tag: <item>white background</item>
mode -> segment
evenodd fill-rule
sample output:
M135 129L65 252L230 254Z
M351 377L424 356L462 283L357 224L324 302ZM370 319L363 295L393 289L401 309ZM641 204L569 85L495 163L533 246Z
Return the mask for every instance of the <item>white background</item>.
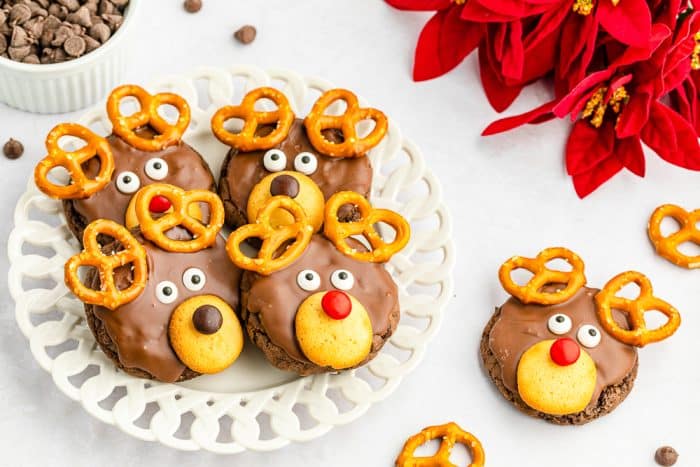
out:
M391 116L418 145L444 185L444 195L454 217L454 239L457 245L456 292L441 329L418 369L406 378L390 398L373 406L364 417L315 441L268 453L249 453L223 458L204 452L184 453L134 439L92 418L56 388L48 374L38 367L14 321L14 308L4 280L0 285L0 465L133 466L167 465L248 466L391 466L405 438L424 426L454 420L477 435L485 446L488 466L652 466L655 448L670 443L681 453L680 466L700 466L697 420L700 411L698 350L700 273L677 268L654 255L645 234L646 219L656 206L669 201L691 208L700 207L700 175L670 166L649 152L646 180L624 172L584 201L577 199L563 165L563 148L569 127L566 121L525 128L507 135L482 139L479 132L495 117L480 89L474 56L446 77L418 85L409 79L415 40L428 15L395 11L379 0L293 1L205 0L205 7L197 16L184 13L178 0L143 3L142 15L134 30L141 43L133 52L127 81L145 83L158 76L186 71L196 66L248 63L266 67L285 67L307 75L319 76L355 91ZM671 340L641 349L639 375L629 399L610 415L583 427L558 427L525 416L500 397L479 366L478 338L494 307L506 299L495 274L502 261L513 254L533 255L550 245L564 245L578 252L586 261L589 283L598 287L619 272L633 268L650 275L658 295L672 302L683 312L683 326ZM19 161L0 160L2 196L0 234L5 249L14 207L36 162L43 156L43 138L52 126L75 115L35 116L0 106L0 141L14 136L24 142L27 154ZM231 33L246 22L258 26L258 39L246 47L231 40ZM520 98L512 112L527 109L549 96L545 87L535 87ZM3 275L8 268L4 254L0 259Z

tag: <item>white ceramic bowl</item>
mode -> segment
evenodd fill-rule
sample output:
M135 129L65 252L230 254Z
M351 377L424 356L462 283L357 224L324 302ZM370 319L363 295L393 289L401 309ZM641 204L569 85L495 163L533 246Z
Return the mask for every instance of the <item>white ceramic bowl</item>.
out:
M25 64L0 57L0 102L21 110L38 113L62 113L79 110L95 103L121 82L126 68L126 60L130 49L129 45L132 26L138 14L141 0L131 0L125 12L123 24L107 42L95 50L77 59L57 64Z

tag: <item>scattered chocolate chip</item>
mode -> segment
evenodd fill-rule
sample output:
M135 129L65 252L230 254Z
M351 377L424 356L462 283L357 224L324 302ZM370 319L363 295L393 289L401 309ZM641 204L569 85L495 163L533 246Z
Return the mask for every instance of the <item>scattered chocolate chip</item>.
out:
M679 455L675 449L669 446L666 446L658 448L655 454L655 459L658 464L665 467L672 466L677 462Z
M111 34L111 30L109 26L103 23L98 23L100 24L95 24L90 28L88 33L90 37L102 43L106 42L110 38Z
M10 159L16 159L22 156L24 152L24 148L22 144L18 141L12 138L11 138L3 145L3 152L6 157Z
M195 13L201 10L202 6L202 0L185 0L183 5L185 10L190 13Z
M212 334L218 331L221 327L223 323L223 319L220 311L215 307L211 305L203 305L196 309L192 317L194 327L199 332L206 335Z
M83 38L79 36L73 36L68 38L63 45L64 49L68 56L74 57L78 57L82 56L85 52L86 48L86 44Z
M255 40L257 32L255 27L251 25L245 25L235 32L234 35L235 39L236 39L243 44L249 44Z

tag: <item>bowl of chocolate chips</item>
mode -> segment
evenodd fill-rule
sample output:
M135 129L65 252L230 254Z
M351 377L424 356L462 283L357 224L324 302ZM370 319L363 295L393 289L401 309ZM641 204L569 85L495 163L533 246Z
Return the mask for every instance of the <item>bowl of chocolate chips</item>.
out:
M141 0L0 0L0 103L22 110L38 113L62 113L81 109L94 104L122 81L128 56L131 28Z

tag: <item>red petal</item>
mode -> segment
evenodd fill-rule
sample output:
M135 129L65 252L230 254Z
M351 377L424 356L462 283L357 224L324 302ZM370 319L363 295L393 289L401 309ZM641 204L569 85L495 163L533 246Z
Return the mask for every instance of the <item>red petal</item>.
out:
M550 112L556 102L552 101L541 106L526 113L519 115L498 120L492 123L482 132L482 136L487 136L504 132L526 124L540 123L555 117Z
M623 166L621 162L615 157L611 156L601 162L595 167L589 171L573 176L573 181L576 192L580 198L584 198L594 191L616 174L622 170Z
M508 108L521 92L523 86L509 86L502 82L500 78L493 69L489 61L485 47L480 47L478 51L480 68L479 68L482 85L488 100L492 107L498 112L502 112Z
M615 153L617 157L624 166L632 172L640 177L645 177L645 163L644 154L641 142L638 136L633 136L633 137L617 140L615 147Z
M477 24L465 22L459 19L459 11L453 8L436 13L425 26L420 35L416 50L413 77L417 82L441 76L454 68L472 51L476 48L482 36L482 27Z
M624 139L639 134L642 128L649 120L650 107L652 99L650 95L642 92L636 92L624 106L617 123L616 131L618 138Z
M461 17L464 20L484 23L497 22L497 23L504 22L508 22L519 18L516 16L508 15L495 12L485 7L474 1L468 1L462 10Z
M641 133L642 140L662 158L668 162L678 166L692 170L700 170L700 146L694 127L673 110L658 102L654 102L651 107L650 122L663 118L672 125L672 132L677 140L677 146L674 151L664 139L670 136L658 134L658 127L646 124Z
M502 59L501 68L503 77L518 80L522 79L524 64L524 45L522 39L522 21L515 21L510 23L510 27L508 33L508 43L504 51L505 52Z
M613 5L612 0L598 0L597 16L604 29L613 37L622 43L637 46L643 46L648 43L651 32L651 15L646 0L622 0L617 5Z
M571 175L576 175L589 171L611 155L613 151L615 143L615 137L612 125L606 122L601 128L595 128L588 121L580 120L574 124L567 143L566 150L566 161L567 173Z
M387 3L395 8L402 10L415 11L424 11L441 10L447 8L453 3L452 0L385 0Z

